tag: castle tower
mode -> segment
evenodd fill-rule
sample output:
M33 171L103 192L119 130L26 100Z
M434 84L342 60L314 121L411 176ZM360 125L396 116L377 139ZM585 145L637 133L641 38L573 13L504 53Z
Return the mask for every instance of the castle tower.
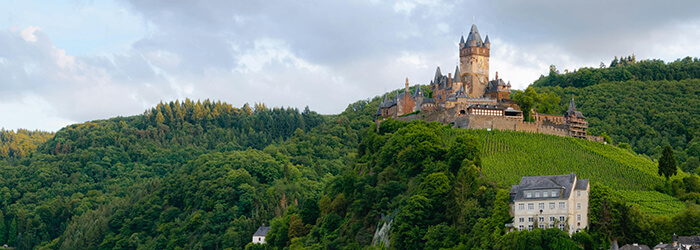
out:
M471 98L479 98L484 95L488 84L490 48L490 42L487 35L485 43L481 38L476 25L473 24L467 39L465 43L463 36L461 39L459 52L460 56L460 77L468 95Z

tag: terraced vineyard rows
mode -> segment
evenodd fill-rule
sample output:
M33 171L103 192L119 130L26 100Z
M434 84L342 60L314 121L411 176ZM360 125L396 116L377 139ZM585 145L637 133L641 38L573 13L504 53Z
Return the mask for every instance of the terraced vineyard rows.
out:
M575 173L581 178L585 178L601 183L614 189L626 200L638 204L642 210L654 214L672 214L681 212L685 204L676 199L653 191L654 185L661 183L665 180L656 174L657 168L654 162L611 146L579 139L532 133L505 131L467 130L456 130L456 133L468 133L479 137L482 143L482 157L483 165L482 172L491 179L508 185L517 184L522 176L553 175ZM680 173L672 178L682 178L686 174Z

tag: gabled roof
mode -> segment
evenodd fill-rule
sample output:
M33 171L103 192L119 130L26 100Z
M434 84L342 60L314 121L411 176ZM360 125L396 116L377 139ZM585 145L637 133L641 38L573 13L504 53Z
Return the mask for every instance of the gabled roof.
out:
M467 98L466 94L464 90L463 86L460 86L460 89L454 94L456 94L456 98Z
M259 227L256 232L255 232L253 236L266 236L268 232L271 228L272 227L265 227L263 223L263 226Z

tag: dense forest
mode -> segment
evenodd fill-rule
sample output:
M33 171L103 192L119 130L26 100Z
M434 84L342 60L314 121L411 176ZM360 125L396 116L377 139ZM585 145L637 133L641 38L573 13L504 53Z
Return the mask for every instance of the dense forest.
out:
M385 121L377 128L371 118L381 99L376 97L351 104L339 115L320 115L308 109L269 108L262 104L237 108L222 102L184 100L158 104L141 115L108 119L67 126L54 134L45 134L45 143L35 139L36 150L0 159L0 243L23 249L244 249L332 249L384 247L394 249L596 249L609 247L610 242L653 244L669 241L672 234L697 235L700 231L700 177L682 171L667 180L655 174L655 166L633 140L625 141L611 129L608 133L619 147L557 136L501 131L456 130L438 123ZM588 230L570 236L556 228L507 233L509 188L524 175L565 174L573 171L592 181ZM545 88L577 91L573 88L555 87L532 88L520 93L535 108L559 111L569 92L541 91ZM272 226L265 245L250 243L251 235L262 223ZM591 132L605 133L594 116L590 114ZM581 93L575 97L585 115L589 104ZM691 158L686 148L675 150L678 158ZM696 80L683 80L691 85Z
M661 156L663 145L668 144L673 148L680 167L687 172L696 172L700 163L700 86L700 59L688 57L668 63L658 60L650 60L636 61L633 56L612 60L610 67L592 68L584 68L562 74L552 66L548 76L543 76L524 91L515 91L513 95L515 100L531 108L535 108L544 113L561 114L566 108L570 99L574 98L578 108L588 118L590 134L609 136L614 144L620 144L655 160Z

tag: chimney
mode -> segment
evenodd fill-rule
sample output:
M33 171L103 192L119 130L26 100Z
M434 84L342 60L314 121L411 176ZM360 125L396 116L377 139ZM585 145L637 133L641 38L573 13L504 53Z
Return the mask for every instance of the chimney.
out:
M495 80L498 80L498 73L496 70L495 76Z

